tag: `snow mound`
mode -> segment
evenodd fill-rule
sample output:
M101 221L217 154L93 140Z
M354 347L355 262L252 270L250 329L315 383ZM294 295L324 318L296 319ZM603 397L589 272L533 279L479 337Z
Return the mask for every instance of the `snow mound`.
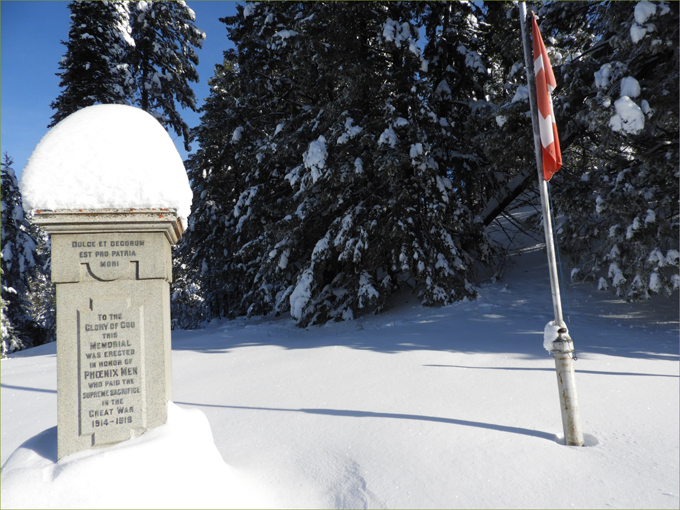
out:
M175 209L186 227L191 207L192 193L182 160L167 132L153 116L141 109L124 105L95 105L77 111L60 122L45 135L33 152L24 170L20 184L24 205L27 210L92 209L128 209L164 208Z
M56 461L57 427L50 428L28 440L9 457L2 470L2 508L271 508L275 506L262 489L244 474L225 464L215 445L208 420L202 412L194 409L183 409L170 402L168 406L168 420L165 425L149 430L140 436L110 447L79 452Z
M627 96L623 95L620 99L615 102L616 115L611 118L609 126L612 130L619 132L624 132L630 134L637 134L644 129L644 114L638 105Z
M621 90L620 97L627 96L633 98L640 96L641 88L638 81L633 77L629 76L622 79L621 84Z
M326 140L322 135L317 140L310 143L308 150L304 153L303 158L305 167L311 170L312 179L314 183L321 177L322 171L326 165L326 159L328 155L326 145Z
M553 351L553 342L558 338L559 332L560 327L553 321L548 322L544 329L544 340L543 345L546 351L550 353L554 352Z
M305 308L311 297L311 285L313 281L313 272L311 268L308 268L301 276L296 287L290 296L291 316L298 320L301 320Z
M656 13L656 6L654 3L647 1L642 1L637 3L635 7L634 12L635 21L640 24L646 23L648 19Z
M606 88L609 86L612 73L612 69L611 64L605 62L598 71L594 73L595 81L595 86L598 88Z

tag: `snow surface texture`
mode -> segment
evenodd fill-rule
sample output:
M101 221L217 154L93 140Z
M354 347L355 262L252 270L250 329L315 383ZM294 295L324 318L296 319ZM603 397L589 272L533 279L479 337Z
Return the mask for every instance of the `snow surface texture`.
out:
M624 77L621 82L621 97L626 96L632 98L640 96L641 89L638 81L633 77Z
M31 508L178 508L266 508L274 504L267 500L263 488L224 463L214 444L208 420L201 411L194 409L183 409L169 402L168 411L168 422L163 426L150 430L141 436L108 448L83 451L56 461L56 426L31 439L14 452L3 467L2 478L2 508L26 507Z
M610 82L612 71L611 63L604 63L598 71L594 73L596 87L601 88L607 88Z
M642 40L647 35L645 34L654 32L656 28L653 23L644 24L653 16L663 16L670 12L670 8L667 2L660 2L658 5L648 1L640 1L635 6L634 13L635 23L633 23L630 29L630 34L632 42L636 44ZM657 13L657 7L659 8Z
M155 454L137 452L150 433L96 455L126 455L126 470L140 462L151 463L173 480L174 507L185 506L186 499L221 490L228 506L258 506L261 492L270 496L277 507L308 508L678 508L679 467L678 300L654 299L633 305L588 286L568 283L562 297L567 325L576 347L576 380L586 448L561 445L562 428L554 360L543 348L544 324L553 319L549 277L543 244L534 241L523 246L501 282L481 284L479 299L439 308L423 308L410 293L397 298L388 313L300 330L288 316L214 321L201 331L173 331L173 395L178 408L203 410L209 422L218 452L233 471L215 467L219 462L202 457L204 445L190 461L185 450L200 441L210 442L207 428L193 424L191 432L180 432ZM11 355L1 362L1 450L3 462L28 439L25 449L44 451L34 436L57 425L55 343ZM63 506L123 506L112 498L123 473L117 460L97 465L96 476L109 481L112 490L93 489L81 479L79 489L62 494ZM243 475L250 500L244 501L209 474L212 469L221 469L228 482ZM38 490L30 489L14 505L30 505ZM149 496L162 508L168 503L162 488ZM42 469L48 461L36 454L29 464ZM62 480L61 476L41 482L42 491ZM93 458L81 452L70 469ZM170 414L169 433L175 430L174 414ZM191 500L191 509L210 504ZM48 447L55 451L53 431ZM249 490L257 482L263 490Z
M96 105L81 109L60 122L47 133L36 147L23 172L20 184L24 207L28 210L35 210L131 208L135 209L160 208L175 209L186 227L192 200L192 193L182 160L167 132L154 117L138 108L122 105Z
M326 140L322 135L317 140L310 143L308 150L304 153L303 158L304 164L306 168L310 169L312 178L314 183L322 176L326 161L327 155Z
M549 352L549 353L553 351L553 345L554 341L558 338L559 332L559 327L554 321L550 321L544 328L544 341L543 345L545 350Z
M631 134L636 134L644 129L644 113L638 105L627 96L623 96L614 103L616 114L610 120L610 128L615 131L619 132L623 132Z
M646 23L650 16L654 15L656 12L656 6L654 3L647 1L641 1L636 4L634 11L634 15L636 23L642 24Z

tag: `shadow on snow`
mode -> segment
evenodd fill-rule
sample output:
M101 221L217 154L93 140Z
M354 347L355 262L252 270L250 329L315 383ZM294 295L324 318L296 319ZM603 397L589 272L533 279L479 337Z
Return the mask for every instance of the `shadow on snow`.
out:
M208 404L204 404L181 402L174 402L177 404L202 407L218 407L228 409L234 409L258 411L285 412L296 412L308 414L321 415L339 417L364 418L375 418L424 421L450 424L453 425L473 427L499 431L536 437L553 441L557 441L558 437L554 434L520 427L509 426L473 421L449 418L408 414L390 413L382 413L366 411L327 409L295 409L239 406Z

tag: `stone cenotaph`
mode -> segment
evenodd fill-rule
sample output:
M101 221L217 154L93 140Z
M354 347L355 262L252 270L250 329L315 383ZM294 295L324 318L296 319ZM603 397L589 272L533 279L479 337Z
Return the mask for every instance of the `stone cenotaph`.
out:
M51 279L56 285L57 330L58 458L89 448L108 446L138 435L167 422L167 402L172 400L170 285L172 278L172 246L181 237L191 201L191 192L182 162L167 133L151 115L130 106L100 105L79 110L56 125L37 146L22 176L23 199L34 212L34 222L51 234Z
M51 235L52 257L52 281L56 284L58 389L58 458L84 449L108 445L131 438L166 422L168 401L172 400L170 305L169 284L172 278L171 245L177 241L183 231L174 213L149 210L74 210L40 211L33 219Z

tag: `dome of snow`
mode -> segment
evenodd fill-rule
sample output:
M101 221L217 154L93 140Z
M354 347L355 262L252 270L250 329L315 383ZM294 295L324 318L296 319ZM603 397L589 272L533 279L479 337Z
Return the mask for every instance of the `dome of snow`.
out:
M33 152L24 170L20 184L23 202L27 210L92 209L136 209L159 208L175 209L186 227L192 200L192 192L182 160L169 135L163 127L152 115L138 108L122 105L96 105L81 109L62 120L45 135Z

